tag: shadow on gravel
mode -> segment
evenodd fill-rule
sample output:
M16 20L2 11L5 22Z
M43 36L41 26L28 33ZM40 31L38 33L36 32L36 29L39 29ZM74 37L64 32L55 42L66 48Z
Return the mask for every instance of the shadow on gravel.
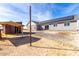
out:
M62 48L50 47L45 47L37 46L33 46L31 47L39 48L50 49L62 50L73 51L79 51L79 50L73 49L68 49Z
M18 46L30 43L30 41L29 36L25 36L27 37L19 37L9 38L5 38L2 40L9 40L13 45L17 47ZM40 38L34 37L32 37L32 42L31 40L32 43L40 40Z
M0 52L2 49L3 48L0 48Z

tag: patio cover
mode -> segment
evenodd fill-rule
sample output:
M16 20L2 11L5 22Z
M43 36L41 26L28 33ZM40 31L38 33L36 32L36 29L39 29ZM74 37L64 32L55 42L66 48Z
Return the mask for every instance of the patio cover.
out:
M0 22L1 25L8 25L17 26L15 27L23 26L23 25L16 22Z

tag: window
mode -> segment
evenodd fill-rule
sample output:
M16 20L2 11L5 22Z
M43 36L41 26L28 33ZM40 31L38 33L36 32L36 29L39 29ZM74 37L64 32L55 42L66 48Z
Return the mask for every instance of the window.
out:
M46 25L45 28L45 30L49 30L49 25Z
M70 26L70 22L68 21L67 20L64 24L64 26Z
M51 25L53 24L48 24Z
M55 27L57 27L57 24L52 25Z

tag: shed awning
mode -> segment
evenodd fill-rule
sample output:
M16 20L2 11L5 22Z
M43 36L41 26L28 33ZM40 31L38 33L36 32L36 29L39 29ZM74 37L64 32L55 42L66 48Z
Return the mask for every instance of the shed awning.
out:
M23 26L23 25L16 22L0 22L0 24L5 25L9 25L19 27L19 26Z

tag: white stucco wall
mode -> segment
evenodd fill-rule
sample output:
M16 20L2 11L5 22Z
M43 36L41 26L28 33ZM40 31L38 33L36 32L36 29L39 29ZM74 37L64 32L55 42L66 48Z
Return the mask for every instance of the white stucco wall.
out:
M30 29L34 30L37 30L37 26L36 23L32 22L31 23L32 28ZM28 23L27 28L29 31L30 27L30 23Z
M70 23L70 26L64 26L64 23L60 24L57 24L57 27L52 26L54 25L49 25L49 30L77 30L77 22L74 22Z
M77 29L79 32L79 20L77 20Z
M76 21L77 19L77 29L79 32L79 14L78 14L74 16L75 18Z
M43 30L45 29L45 26L42 26Z
M24 24L23 29L27 29L27 26L25 25Z

